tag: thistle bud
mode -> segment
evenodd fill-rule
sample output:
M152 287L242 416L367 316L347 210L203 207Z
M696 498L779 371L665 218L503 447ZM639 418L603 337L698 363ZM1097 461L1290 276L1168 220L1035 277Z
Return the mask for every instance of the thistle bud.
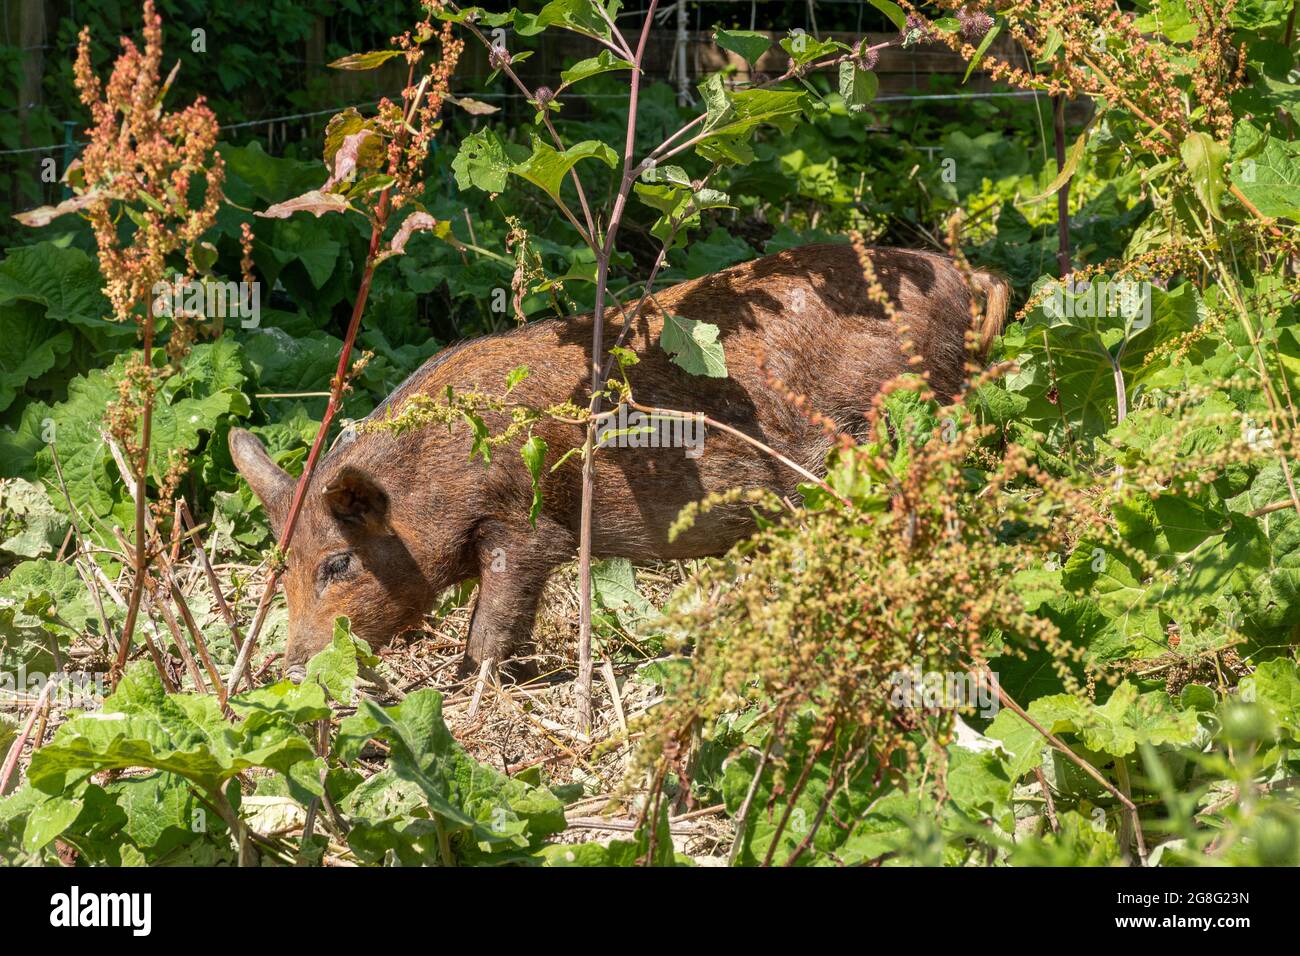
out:
M902 32L906 40L914 40L919 41L929 37L929 26L927 21L921 16L917 14L907 14L905 26Z
M982 39L992 27L994 22L992 17L982 10L976 10L972 11L965 7L958 9L957 17L963 38L969 42L976 42Z
M868 44L867 40L863 39L854 47L853 57L858 68L864 71L870 71L876 66L879 58L879 51Z

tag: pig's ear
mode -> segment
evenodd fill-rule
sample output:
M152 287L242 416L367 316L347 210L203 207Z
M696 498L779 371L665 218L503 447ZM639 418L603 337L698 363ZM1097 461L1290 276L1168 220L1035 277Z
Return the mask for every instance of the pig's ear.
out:
M278 535L288 511L295 482L291 476L273 462L256 436L244 429L233 429L229 436L229 448L236 468L247 481L255 494L263 504L270 518L274 532Z
M343 467L326 481L322 495L332 514L342 524L378 531L386 530L389 507L389 496L370 475L351 465Z

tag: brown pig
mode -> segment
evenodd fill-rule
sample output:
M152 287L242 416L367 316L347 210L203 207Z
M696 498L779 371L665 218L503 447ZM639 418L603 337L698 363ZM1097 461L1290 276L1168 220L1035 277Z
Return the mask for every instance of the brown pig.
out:
M583 442L583 428L544 417L534 429L550 446L543 472L543 507L535 526L530 525L531 480L516 447L498 446L489 467L471 457L469 428L430 426L401 434L363 429L351 441L339 442L321 459L292 540L285 579L290 624L284 664L291 677L331 640L333 619L347 615L355 633L376 648L419 624L442 590L477 576L480 583L462 669L472 673L487 658L501 664L529 644L542 589L550 572L575 556L580 525L581 461L577 454L551 473L561 453ZM848 245L813 245L772 255L658 292L623 341L640 359L627 371L634 399L640 404L703 413L761 441L819 474L831 441L769 384L773 375L849 433L860 434L871 399L885 381L907 369L894 326L870 297L856 253ZM596 557L681 559L720 555L755 529L747 506L714 509L671 543L667 531L683 505L729 488L764 488L795 496L799 474L721 429L697 436L679 428L677 447L609 447L598 450L592 538ZM443 395L448 387L500 395L510 370L525 364L531 372L510 398L538 409L569 400L585 408L590 378L591 316L541 321L446 348L422 366L367 419L379 420L413 394ZM870 252L877 278L906 325L938 395L954 395L965 379L965 332L971 324L971 293L952 259L929 253L877 247ZM718 325L728 373L724 379L689 374L672 362L659 343L664 312ZM263 503L277 534L285 521L296 480L273 463L252 433L236 429L229 438L234 463ZM983 351L1000 331L1007 307L1007 283L986 271L972 276L980 316L974 332ZM612 309L606 316L606 349L614 344L622 325Z

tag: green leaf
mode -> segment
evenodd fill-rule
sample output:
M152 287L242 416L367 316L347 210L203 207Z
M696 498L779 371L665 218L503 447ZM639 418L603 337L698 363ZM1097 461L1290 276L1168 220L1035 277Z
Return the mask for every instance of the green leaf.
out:
M684 170L675 166L646 168L641 177L644 181L634 184L634 192L640 200L662 213L650 231L663 242L676 235L675 246L686 242L686 230L699 223L699 213L705 209L731 207L728 194L709 188L696 189Z
M1223 221L1221 205L1222 197L1226 189L1225 168L1229 153L1228 147L1215 141L1213 137L1203 132L1192 132L1184 141L1181 148L1181 155L1185 166L1189 172L1196 195L1215 219Z
M64 797L56 799L48 799L36 805L28 815L23 836L23 848L29 852L35 852L63 833L75 821L82 811L83 803L78 799Z
M1243 122L1233 131L1231 180L1263 216L1278 218L1300 219L1300 145L1271 136L1265 136L1249 124Z
M1005 22L1002 18L998 18L992 28L988 30L970 61L963 77L963 83L969 80L971 74L1001 31ZM905 28L905 16L904 25L899 27L900 31Z
M728 233L724 228L716 227L704 241L695 241L689 246L686 267L687 277L694 278L714 274L734 264L752 259L755 255L753 249L741 239Z
M1254 700L1266 709L1276 724L1285 730L1292 740L1300 741L1300 673L1295 662L1283 657L1260 663L1248 681Z
M375 69L394 57L403 55L402 50L382 50L364 53L351 54L335 60L327 65L332 68L353 71L362 71Z
M9 536L0 540L0 551L22 558L34 558L54 551L61 545L68 527L68 521L51 504L44 490L38 486L19 478L0 485L0 519L16 520L17 528L5 521L2 526Z
M611 23L622 6L621 0L608 0L607 4L596 0L551 0L536 14L514 10L514 22L517 33L522 36L534 36L554 25L591 37L608 40L612 37L606 18L601 16L600 9L604 9Z
M1151 7L1149 11L1134 21L1134 26L1144 33L1159 33L1175 43L1186 43L1195 39L1197 32L1196 24L1192 21L1186 4L1179 0L1157 0Z
M543 503L541 481L545 458L548 448L547 443L538 435L532 434L521 448L521 455L530 475L532 491L532 500L529 513L530 524L535 528L537 518L540 514Z
M871 5L885 14L898 31L903 31L906 27L907 16L900 6L888 0L867 0Z
M1154 691L1139 695L1136 686L1127 681L1117 686L1105 704L1097 705L1068 694L1043 697L1033 701L1028 709L1030 715L1053 734L1066 732L1078 735L1088 749L1120 757L1133 753L1139 744L1158 746L1162 744L1187 745L1196 738L1199 728L1196 711L1179 709L1164 691Z
M754 130L763 125L770 125L785 133L792 131L806 104L806 95L798 91L759 89L733 91L727 90L721 74L714 73L698 86L706 106L706 117L696 149L705 159L743 164L752 161L753 151L743 140Z
M0 305L31 303L44 307L46 320L70 324L86 334L97 347L123 346L134 341L134 328L109 318L110 306L101 293L102 282L95 260L82 250L75 248L63 248L50 241L7 250L7 255L0 263Z
M675 364L692 374L725 379L728 373L722 344L719 340L720 331L716 325L669 313L665 316L660 343Z
M579 61L569 68L561 72L562 83L556 94L568 87L594 76L613 71L629 70L633 68L633 64L624 59L615 56L608 50L602 49L596 56Z
M599 608L614 615L624 629L634 628L638 623L653 618L656 612L650 601L640 593L636 584L635 569L627 558L611 558L593 562L591 576L593 599Z
M1078 137L1067 154L1065 162L1047 188L1037 195L1024 200L1025 205L1032 205L1055 196L1063 185L1073 177L1085 149L1087 136L1086 131Z
M757 31L737 30L728 30L715 26L714 37L716 44L724 49L738 54L752 66L771 48L772 40L769 35Z
M39 377L54 368L73 348L73 333L69 330L61 330L47 317L39 306L29 302L23 302L0 307L0 326L5 330L0 339L0 412L8 408L23 391L28 382Z
M1087 452L1093 439L1108 432L1117 421L1117 392L1113 364L1118 363L1123 375L1130 409L1143 386L1170 365L1168 354L1153 355L1162 345L1197 326L1203 308L1197 290L1189 283L1168 292L1147 283L1126 287L1140 293L1129 309L1119 291L1126 289L1101 276L1087 290L1061 290L1057 280L1042 280L1034 286L1036 295L1048 281L1055 289L1026 314L1024 322L1009 327L1003 341L1009 355L1021 366L1004 380L1008 389L1028 400L1023 420L1051 436L1061 446L1067 444L1066 424L1075 443Z
M81 630L96 615L90 596L76 571L71 565L46 559L23 561L12 569L0 582L0 596L14 601L27 613L51 622L56 616L60 623L75 632Z
M511 168L522 159L525 153L522 147L505 142L492 130L485 128L471 134L463 139L452 162L452 168L459 189L478 188L490 193L499 193L505 190Z
M513 166L509 171L540 187L558 202L560 198L560 190L564 177L581 160L595 158L612 168L618 164L617 154L608 145L596 140L583 141L561 152L556 150L539 139L533 138L532 154L524 161Z
M343 806L355 825L348 838L350 846L364 859L377 861L390 852L406 863L451 863L443 857L437 833L456 838L452 845L459 856L487 863L540 845L542 839L565 828L562 803L549 791L503 775L471 759L452 738L442 718L442 695L428 689L414 692L393 708L381 708L368 699L361 700L357 713L341 723L333 752L343 761L353 760L367 741L378 737L389 744L388 766L352 791Z
M353 703L358 672L359 657L370 657L369 648L353 637L346 617L338 617L334 620L332 643L311 658L307 663L305 680L319 683L334 700L346 706Z
M838 52L843 52L849 49L845 44L829 39L819 39L799 29L788 36L780 40L780 45L797 65L802 66L809 64Z
M33 786L51 794L92 773L112 769L148 768L182 775L212 793L240 771L260 766L287 774L298 762L316 759L311 743L294 724L294 719L319 719L329 713L318 685L300 691L285 682L279 696L290 700L288 707L270 702L277 692L274 688L230 698L231 707L248 715L244 722L232 725L224 717L214 695L166 694L151 662L145 660L129 667L114 694L105 700L102 710L72 718L60 727L53 740L35 752L27 774ZM303 707L301 697L313 690L319 705Z
M1013 822L1011 815L1011 794L1013 782L996 754L988 751L975 752L958 746L949 747L950 759L947 780L948 793L959 808L978 819L992 819L1009 827Z
M985 735L1001 742L1005 753L1004 764L1013 783L1042 764L1045 741L1041 734L1016 713L1008 708L1001 709L985 731Z
M839 92L850 112L856 113L864 111L876 95L879 81L873 72L860 69L852 60L845 60L839 64Z

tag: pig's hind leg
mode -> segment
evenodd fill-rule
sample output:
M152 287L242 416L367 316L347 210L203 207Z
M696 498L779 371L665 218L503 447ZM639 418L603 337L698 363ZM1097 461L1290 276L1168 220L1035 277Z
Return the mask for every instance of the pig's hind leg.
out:
M531 648L534 623L546 580L553 569L573 556L572 535L565 529L543 517L534 531L529 525L493 520L486 522L478 529L477 544L480 572L478 595L472 616L466 651L460 670L462 676L476 676L485 660L491 660L506 677L518 680L536 675L536 662L511 660L514 656Z

